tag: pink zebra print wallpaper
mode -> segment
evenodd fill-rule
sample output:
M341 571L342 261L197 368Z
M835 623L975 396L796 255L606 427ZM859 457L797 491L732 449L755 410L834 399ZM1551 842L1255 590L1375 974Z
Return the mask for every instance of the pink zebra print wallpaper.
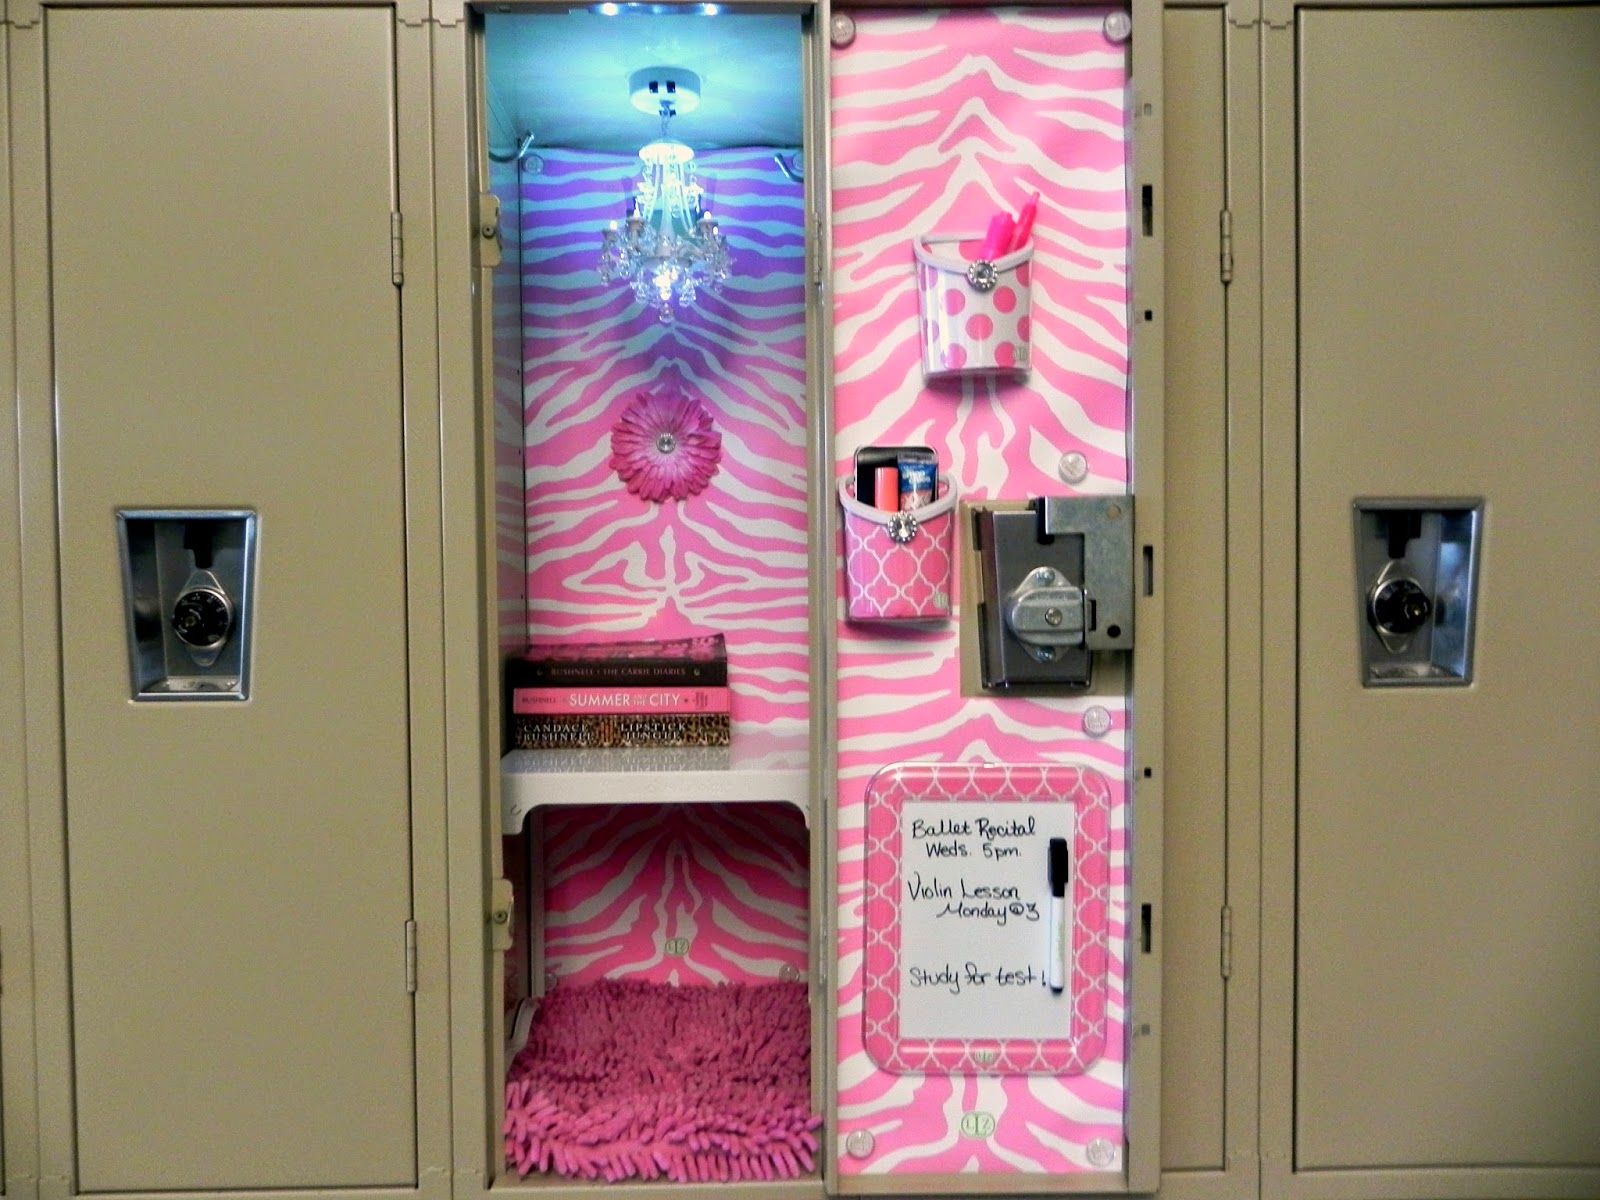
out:
M809 853L800 810L784 804L713 804L701 806L631 806L552 808L545 817L547 889L544 956L547 984L619 979L679 984L706 984L801 979L807 964Z
M704 296L672 324L663 324L622 285L601 283L596 270L602 228L616 216L638 163L632 155L541 148L541 170L523 175L521 189L527 635L530 640L617 640L717 630L727 638L733 738L742 763L754 767L805 766L808 698L804 235L802 186L779 170L772 147L698 153L699 174L732 252L732 273L720 296ZM756 982L791 977L806 961L809 850L805 822L793 807L760 805L549 809L545 827L545 967L548 979L629 978L681 983ZM632 494L611 463L611 428L642 391L692 395L709 413L721 443L720 462L702 492L659 504Z
M955 622L915 631L843 622L838 626L838 1108L834 1116L843 1175L1046 1174L1119 1170L1124 1154L1124 946L1127 930L1126 706L1116 694L1064 699L962 697ZM992 10L857 12L854 41L831 52L836 470L843 476L861 445L927 444L966 500L1126 491L1128 410L1127 58L1103 33L1104 10ZM878 1067L864 1042L868 839L865 788L877 771L901 762L1052 764L1092 768L1107 780L1105 903L1104 1050L1075 1075L889 1070ZM1040 195L1032 264L1031 373L1025 381L972 378L923 383L914 236L984 230L997 210L1016 212L1035 191ZM1097 738L1083 733L1083 713L1091 703L1109 710L1110 730ZM1087 460L1088 478L1069 488L1059 471L1069 453Z
M668 326L620 285L603 284L596 273L601 229L615 217L638 162L628 155L542 150L543 169L522 184L528 619L530 640L675 636L702 629L726 634L735 726L804 737L807 710L804 245L802 188L780 172L771 149L702 152L696 159L733 257L732 276L719 296L709 296ZM657 505L630 494L609 463L611 427L640 391L678 386L708 406L722 438L721 468L704 493Z

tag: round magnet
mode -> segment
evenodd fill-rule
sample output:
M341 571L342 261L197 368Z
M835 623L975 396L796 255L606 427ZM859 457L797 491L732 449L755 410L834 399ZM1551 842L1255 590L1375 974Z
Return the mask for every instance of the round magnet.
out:
M1088 477L1088 462L1086 456L1080 452L1072 451L1061 456L1058 465L1058 476L1065 482L1069 484L1080 484Z
M875 1139L872 1133L866 1130L855 1130L848 1135L845 1140L845 1149L850 1156L859 1159L867 1158L873 1153L875 1146Z
M1111 43L1124 43L1130 39L1132 31L1131 16L1127 12L1119 10L1108 13L1104 20L1104 35Z
M1082 728L1087 735L1097 738L1102 737L1110 731L1113 723L1111 715L1105 707L1098 705L1093 705L1085 710L1082 717Z
M1099 1168L1111 1167L1115 1160L1115 1148L1109 1139L1099 1137L1091 1140L1088 1144L1086 1152L1090 1165Z

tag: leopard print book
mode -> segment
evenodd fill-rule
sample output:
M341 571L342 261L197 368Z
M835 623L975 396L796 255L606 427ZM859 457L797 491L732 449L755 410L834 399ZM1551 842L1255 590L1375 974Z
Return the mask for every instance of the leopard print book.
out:
M518 749L563 749L586 748L728 746L731 741L729 714L590 714L572 715L519 714L512 718L513 745Z

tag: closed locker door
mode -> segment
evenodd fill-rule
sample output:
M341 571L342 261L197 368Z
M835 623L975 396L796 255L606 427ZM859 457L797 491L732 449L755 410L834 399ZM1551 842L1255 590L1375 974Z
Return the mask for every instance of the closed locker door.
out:
M1600 277L1600 8L1579 6L1511 9L1299 9L1296 71L1299 180L1298 817L1294 1054L1295 1171L1391 1170L1383 1195L1486 1194L1488 1176L1438 1175L1448 1168L1526 1169L1495 1194L1594 1194L1576 1169L1600 1164L1600 870L1600 629L1593 595L1600 536L1592 502L1600 487L1600 341L1596 337L1596 279ZM1372 498L1482 500L1475 648L1468 684L1364 686L1359 653L1367 623L1358 593L1353 503ZM1465 596L1440 587L1437 605L1459 606Z
M59 502L66 830L77 1185L84 1192L404 1185L415 1179L413 1016L404 963L411 911L400 311L389 256L396 181L393 12L386 8L47 9L46 16L48 171ZM249 510L257 532L248 699L182 703L132 700L116 514L119 508Z
M1217 256L1219 214L1226 206L1226 19L1221 7L1164 11L1163 69L1166 95L1183 98L1169 109L1164 144L1168 198L1166 212L1166 338L1165 437L1172 448L1165 460L1166 494L1175 499L1166 512L1166 578L1171 591L1186 598L1167 612L1165 728L1168 785L1164 797L1164 915L1162 999L1162 1172L1169 1187L1175 1172L1219 1172L1224 1164L1225 983L1220 968L1220 915L1227 900L1227 515L1228 428L1227 307Z
M27 897L26 792L21 747L24 740L21 674L20 594L14 582L0 583L0 765L0 1196L20 1195L22 1180L35 1177L31 1122L32 1095L31 956ZM21 578L16 422L0 419L0 580L15 581ZM8 305L12 294L10 138L0 132L0 295ZM14 321L0 321L0 374L14 380ZM7 56L0 50L0 131L9 130L9 76Z

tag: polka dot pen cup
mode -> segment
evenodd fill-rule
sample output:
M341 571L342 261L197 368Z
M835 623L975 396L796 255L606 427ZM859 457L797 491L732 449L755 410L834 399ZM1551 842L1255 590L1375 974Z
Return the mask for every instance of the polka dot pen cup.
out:
M960 243L980 243L983 235L977 233L933 234L921 235L914 243L921 308L920 333L924 379L930 381L979 375L1026 376L1030 371L1031 244L993 260L969 260L960 255Z

